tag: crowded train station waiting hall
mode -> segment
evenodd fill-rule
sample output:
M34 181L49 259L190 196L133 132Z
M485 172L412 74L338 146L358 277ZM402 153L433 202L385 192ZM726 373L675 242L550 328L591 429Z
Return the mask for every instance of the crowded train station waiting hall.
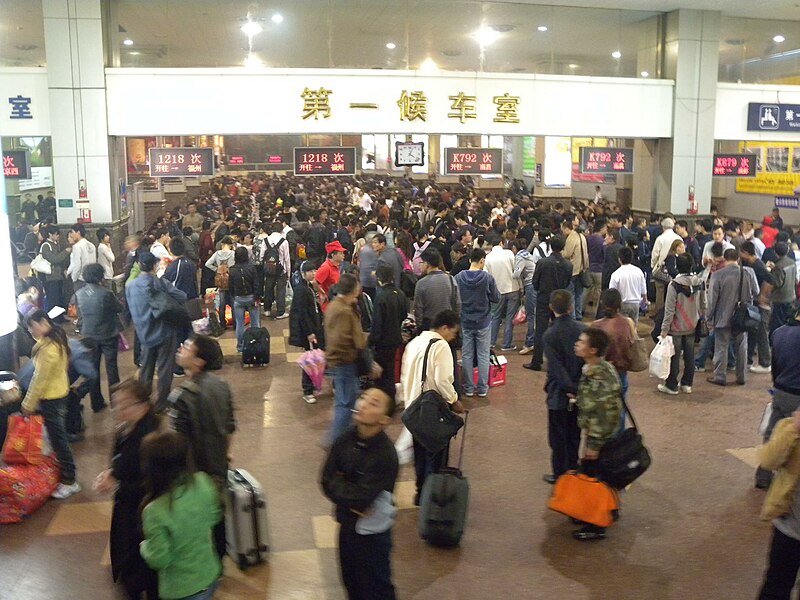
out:
M633 0L607 2L518 0L264 1L5 0L0 11L0 136L3 159L0 226L0 599L483 599L492 598L782 600L797 598L800 541L800 9L791 1Z

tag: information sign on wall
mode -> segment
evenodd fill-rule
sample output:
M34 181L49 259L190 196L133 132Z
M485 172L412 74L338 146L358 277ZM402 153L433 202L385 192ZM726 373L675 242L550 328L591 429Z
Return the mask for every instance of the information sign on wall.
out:
M31 171L30 150L7 150L2 153L4 177L11 179L22 179L26 180L32 177Z
M294 152L294 175L355 175L356 159L355 147L295 147Z
M159 148L153 147L148 149L149 159L150 177L170 177L214 175L214 162L213 149L209 148Z
M633 173L633 149L628 148L594 147L582 147L580 150L580 173L603 173L626 174Z
M502 174L502 149L498 148L445 148L445 158L444 173L449 175L470 174Z
M796 209L800 208L800 197L796 196L775 196L774 203L775 208Z
M782 104L748 103L748 116L747 127L748 131L796 131L800 132L800 105L792 104Z
M757 173L756 168L757 164L756 157L751 154L714 154L713 161L713 176L722 177L755 177Z

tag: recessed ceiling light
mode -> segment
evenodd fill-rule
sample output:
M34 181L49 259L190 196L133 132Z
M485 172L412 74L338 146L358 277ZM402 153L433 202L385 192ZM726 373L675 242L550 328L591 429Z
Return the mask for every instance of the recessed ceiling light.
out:
M488 46L494 43L502 35L497 31L490 27L482 27L471 35L482 47Z
M548 27L545 25L541 25L537 27L537 30L540 32L546 32L548 31Z
M439 68L435 62L431 57L427 57L420 66L420 70L425 71L435 71Z
M277 13L276 13L272 15L271 19L273 23L278 24L282 23L284 19L284 18L281 14Z
M574 63L571 63L567 66L571 69L575 69L579 66L578 65Z
M622 55L620 51L618 50L616 50L612 52L611 55L614 59L620 59Z
M140 55L140 52L136 51L130 51L128 54L132 56L135 56Z
M776 43L781 43L785 41L785 37L784 36L779 34L780 35L776 35L773 37L773 41Z
M126 46L132 46L134 43L135 42L131 39L124 39L122 43Z
M645 78L649 77L649 72L647 71L641 71L640 76L641 74L641 77Z
M263 29L261 25L253 21L248 20L241 28L241 31L247 35L248 37L252 37L260 33Z
M392 42L389 42L385 45L387 49L392 50L396 48L396 44Z

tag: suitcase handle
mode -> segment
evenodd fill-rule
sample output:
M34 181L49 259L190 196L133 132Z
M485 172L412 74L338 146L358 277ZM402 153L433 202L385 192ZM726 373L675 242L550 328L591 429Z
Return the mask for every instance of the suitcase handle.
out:
M457 467L460 472L462 468L465 438L469 413L469 410L465 410L464 421L464 425L462 429L461 438L461 445L459 453L458 465Z

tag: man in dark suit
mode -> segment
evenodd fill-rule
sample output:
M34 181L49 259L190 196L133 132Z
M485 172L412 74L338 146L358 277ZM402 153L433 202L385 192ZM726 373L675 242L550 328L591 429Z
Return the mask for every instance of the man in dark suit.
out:
M601 286L601 290L609 289L610 280L611 276L615 270L619 268L618 254L620 250L623 246L620 242L620 230L609 228L606 233L604 251L604 259Z
M550 322L551 314L549 303L550 295L553 291L566 289L570 282L572 275L572 263L561 255L565 245L565 238L559 234L550 239L551 255L538 261L534 274L532 284L537 293L536 320L536 328L534 340L534 348L531 362L523 365L525 368L536 371L541 371L543 362L543 336Z
M551 293L549 307L556 318L543 336L544 352L547 358L547 375L545 390L547 394L548 420L548 439L551 450L552 473L543 475L544 482L552 484L566 471L577 468L580 439L580 431L577 421L578 410L574 405L584 361L575 355L574 346L580 335L587 328L584 324L571 318L574 297L567 290L561 289Z

